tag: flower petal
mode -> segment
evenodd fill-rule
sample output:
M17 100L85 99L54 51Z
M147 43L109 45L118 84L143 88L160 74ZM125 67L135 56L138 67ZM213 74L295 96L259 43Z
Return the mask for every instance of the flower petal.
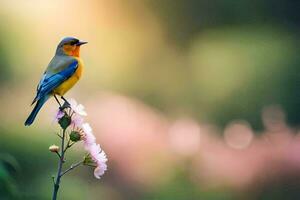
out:
M83 124L84 120L80 115L75 114L73 115L71 121L72 119L71 123L73 126L81 128Z
M58 111L57 111L54 119L57 123L64 115L65 113L61 110L59 108Z
M96 142L96 139L92 131L92 129L88 123L84 123L83 125L82 123L82 128L85 135L84 136L84 140L83 138L85 149L87 150L91 147L88 147Z
M87 116L87 114L84 109L84 106L82 104L78 104L75 99L70 99L69 101L71 109L76 113L83 116Z

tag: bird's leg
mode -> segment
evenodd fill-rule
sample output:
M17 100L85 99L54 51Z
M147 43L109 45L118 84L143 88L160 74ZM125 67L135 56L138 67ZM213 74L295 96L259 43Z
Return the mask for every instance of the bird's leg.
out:
M59 105L59 109L62 110L62 106L55 94L53 94L53 95L55 99Z
M65 108L70 107L71 104L62 96L61 95L61 99L65 100L64 101L63 107Z

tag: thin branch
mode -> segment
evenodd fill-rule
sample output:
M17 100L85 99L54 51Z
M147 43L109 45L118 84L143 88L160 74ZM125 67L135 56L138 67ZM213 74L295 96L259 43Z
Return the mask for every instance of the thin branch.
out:
M69 139L66 146L64 150L65 153L69 147L70 143L70 139Z
M61 156L57 151L55 152L60 159L61 159Z
M83 164L90 167L98 167L96 165L90 164Z
M62 177L64 175L70 171L74 169L84 163L82 162L84 161L81 161L77 163L71 165L70 168L69 168L63 172L62 172L60 176Z
M75 144L77 143L74 142L72 143L67 147L70 148Z
M57 136L61 139L62 139L62 136L58 133L56 133Z
M72 144L70 140L68 140L66 147L64 150L64 152L65 152L75 144L77 142L72 142Z

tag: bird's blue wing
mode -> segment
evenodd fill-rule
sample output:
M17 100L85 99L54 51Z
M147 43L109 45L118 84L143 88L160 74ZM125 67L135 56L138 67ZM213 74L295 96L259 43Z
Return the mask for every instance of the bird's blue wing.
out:
M79 61L75 60L64 69L57 73L53 74L49 76L48 77L46 73L43 77L37 89L37 95L34 101L34 102L44 96L52 92L52 90L59 86L62 83L73 75L78 67L78 62Z

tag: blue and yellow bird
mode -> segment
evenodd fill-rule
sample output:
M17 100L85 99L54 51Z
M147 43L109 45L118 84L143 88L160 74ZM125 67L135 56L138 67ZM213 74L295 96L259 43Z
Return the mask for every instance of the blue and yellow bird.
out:
M37 93L31 105L36 103L34 108L29 116L25 122L25 125L28 126L32 124L36 117L39 111L45 102L52 96L54 96L57 102L60 104L56 96L59 95L67 104L67 100L64 98L64 94L75 85L80 78L82 74L83 67L83 63L80 57L80 46L87 43L73 37L65 37L58 45L54 56L50 62L39 83L37 87Z

